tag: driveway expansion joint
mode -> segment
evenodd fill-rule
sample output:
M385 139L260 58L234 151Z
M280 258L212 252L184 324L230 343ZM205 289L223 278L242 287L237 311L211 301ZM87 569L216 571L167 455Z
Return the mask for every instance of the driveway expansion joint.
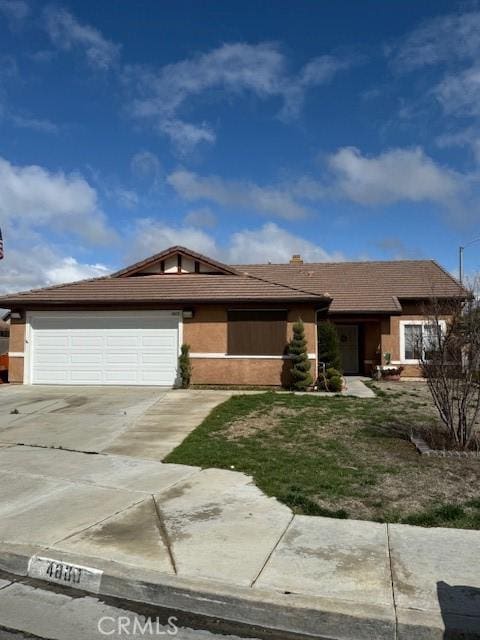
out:
M251 583L251 588L253 588L258 580L265 569L271 558L289 529L296 515L292 512L291 518L282 532L277 541L266 558L260 570L255 577Z
M393 569L393 565L391 549L390 532L388 523L386 523L387 554L388 554L389 567L392 596L393 609L395 617L395 639L399 638L398 637L398 626L399 626L396 600L395 587L393 575L394 571Z
M153 501L154 506L157 518L157 526L160 536L165 547L167 551L168 555L174 574L178 576L178 572L174 555L171 543L161 510L156 500L154 495L152 493L151 497Z

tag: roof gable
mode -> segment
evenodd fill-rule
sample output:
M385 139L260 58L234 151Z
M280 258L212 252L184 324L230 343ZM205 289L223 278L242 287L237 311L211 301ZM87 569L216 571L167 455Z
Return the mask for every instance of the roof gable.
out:
M110 278L122 278L134 276L153 275L178 275L192 273L234 275L238 275L238 273L234 268L224 264L198 253L181 246L174 246L143 260L138 262L112 274Z

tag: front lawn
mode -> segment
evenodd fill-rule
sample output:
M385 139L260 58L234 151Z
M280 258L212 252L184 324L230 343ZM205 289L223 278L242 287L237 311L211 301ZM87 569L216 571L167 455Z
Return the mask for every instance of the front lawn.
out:
M218 407L166 458L166 462L231 469L248 473L266 494L276 497L298 513L405 523L427 526L444 526L480 529L480 459L438 458L421 457L407 438L411 430L428 429L438 420L425 383L377 384L380 396L375 399L361 399L344 397L326 398L269 393L235 396Z

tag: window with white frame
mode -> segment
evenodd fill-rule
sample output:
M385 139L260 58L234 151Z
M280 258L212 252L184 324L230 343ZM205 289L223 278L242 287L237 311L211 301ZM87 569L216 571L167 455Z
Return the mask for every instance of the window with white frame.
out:
M423 354L428 356L428 352L435 348L435 344L437 340L437 327L432 321L426 320L408 320L400 322L400 354L402 363L407 363L417 364ZM445 321L439 319L438 326L443 333L446 327Z

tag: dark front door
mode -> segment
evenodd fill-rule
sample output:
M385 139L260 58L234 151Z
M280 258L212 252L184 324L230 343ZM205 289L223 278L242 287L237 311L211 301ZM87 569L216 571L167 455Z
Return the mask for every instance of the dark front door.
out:
M339 336L341 357L343 372L346 374L359 374L359 334L358 325L336 325L337 331Z

